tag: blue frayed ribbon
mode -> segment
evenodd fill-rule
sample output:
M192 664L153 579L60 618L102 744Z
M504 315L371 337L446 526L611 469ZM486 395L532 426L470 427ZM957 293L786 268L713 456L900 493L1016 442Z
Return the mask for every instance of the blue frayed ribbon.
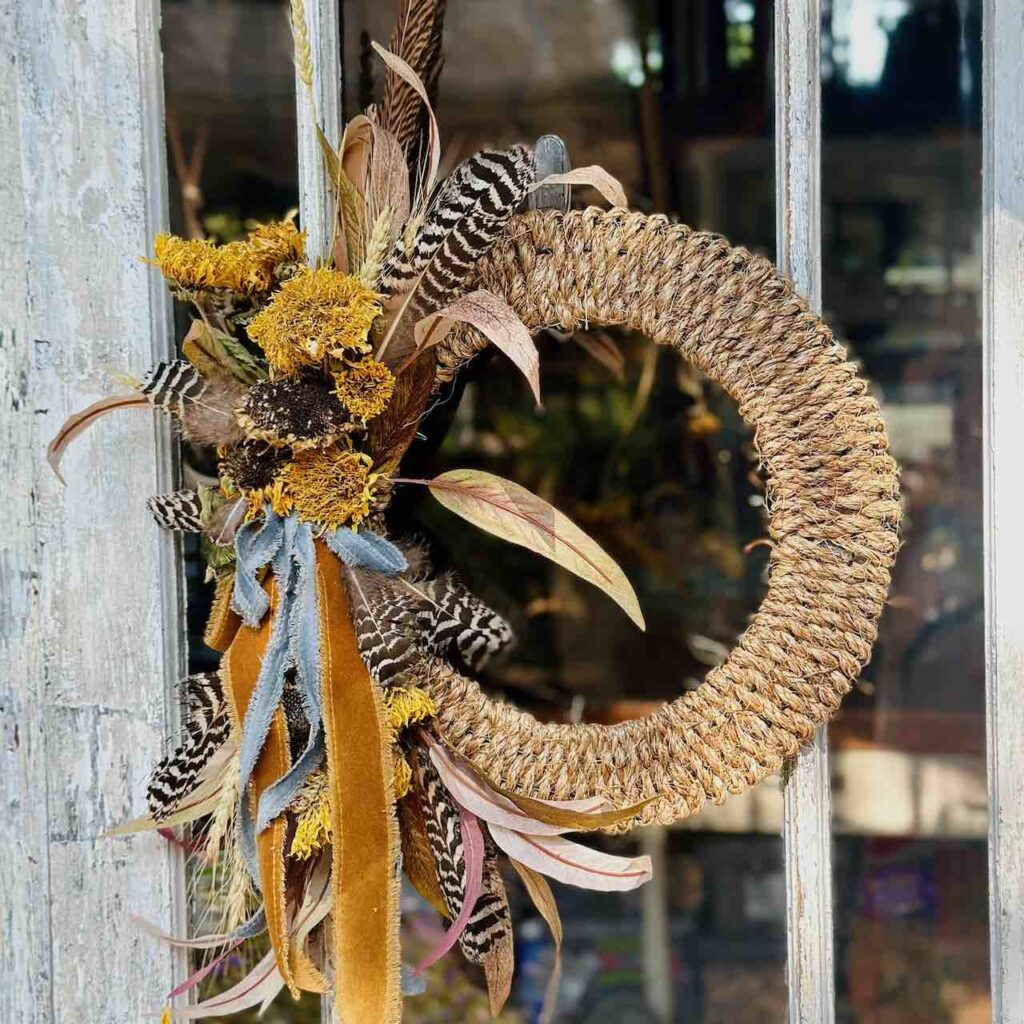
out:
M263 523L248 523L237 531L235 543L237 563L232 605L246 626L256 628L270 609L270 603L258 575L269 564L277 587L278 599L260 672L243 719L241 742L238 817L241 850L254 880L258 883L255 835L265 829L294 799L311 773L320 765L324 754L320 684L320 656L319 617L316 588L316 553L313 527L292 515L282 518L267 506ZM266 741L275 712L281 701L287 671L294 668L296 684L311 731L305 749L286 774L272 784L261 794L254 823L247 794L248 783ZM328 548L347 565L393 575L408 568L406 558L394 544L375 533L342 528L321 534Z

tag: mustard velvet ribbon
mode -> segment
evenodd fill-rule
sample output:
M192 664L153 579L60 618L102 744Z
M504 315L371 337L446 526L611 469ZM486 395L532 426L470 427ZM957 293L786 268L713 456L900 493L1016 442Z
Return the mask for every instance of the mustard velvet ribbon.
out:
M321 661L321 682L332 829L332 946L335 966L336 1020L347 1024L398 1024L401 1013L401 979L399 933L399 834L395 810L391 740L377 691L360 655L350 616L341 561L319 540L316 544L316 583ZM302 950L294 948L289 939L286 876L287 820L281 814L256 835L257 862L268 932L278 969L294 997L302 990L324 992L328 983ZM263 585L271 607L256 627L229 621L230 643L222 660L221 673L235 730L239 730L257 682L279 601L276 582L271 575ZM278 707L252 775L248 796L254 816L261 795L290 769L288 730L283 710Z
M281 815L256 837L257 861L268 931L278 968L292 995L297 996L299 991L290 960L285 884L284 846L286 837L286 821ZM221 676L235 730L240 736L242 719L257 681L278 603L276 583L271 579L263 586L270 602L270 611L255 628L239 624L221 663ZM253 772L248 797L254 816L261 794L290 768L290 758L287 727L283 709L277 708L265 744Z
M320 621L322 701L329 779L333 866L332 948L335 967L335 1011L338 1024L397 1024L401 1014L401 978L399 936L399 835L395 809L391 742L377 691L362 660L352 624L341 564L320 540L316 548L317 593Z

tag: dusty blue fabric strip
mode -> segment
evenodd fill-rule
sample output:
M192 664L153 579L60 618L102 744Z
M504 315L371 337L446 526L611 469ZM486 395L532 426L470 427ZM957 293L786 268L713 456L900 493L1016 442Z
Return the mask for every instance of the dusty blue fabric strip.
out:
M293 516L283 521L283 537L271 564L278 593L278 601L260 671L243 721L239 771L239 795L238 814L240 830L239 837L245 857L254 866L256 861L255 828L250 809L248 786L255 765L264 746L274 714L281 700L286 672L290 666L289 633L290 608L294 600L293 589L294 566L291 551L298 523Z
M237 531L235 539L236 571L232 605L246 626L253 627L257 626L269 608L269 600L258 580L259 571L272 561L284 540L284 521L268 506L265 510L265 517L262 524L254 522L245 524Z
M261 934L265 931L267 926L264 910L261 908L251 917L232 932L230 938L233 940L243 940L254 937Z
M383 537L368 530L356 531L343 527L333 531L329 531L324 534L324 539L331 551L349 566L366 568L386 574L396 574L408 568L407 560L401 550Z
M237 565L233 605L247 626L256 627L269 610L269 599L258 581L259 573L268 563L272 566L278 597L266 652L243 722L240 761L240 794L238 810L239 843L252 877L258 883L255 837L292 803L306 780L321 765L324 754L321 693L319 617L316 587L316 551L313 529L293 516L280 518L267 506L263 524L247 523L236 534ZM292 668L311 732L306 747L286 774L262 793L254 822L248 798L248 786L283 694L285 675ZM344 528L322 534L327 546L343 563L388 574L400 573L408 567L404 554L392 542L367 530L356 532Z
M292 802L309 776L321 763L324 751L321 722L319 620L316 590L316 560L315 545L310 527L305 524L297 524L291 549L294 577L288 624L289 660L295 671L295 680L310 729L310 735L305 749L286 774L266 789L261 796L257 813L256 832L261 832Z

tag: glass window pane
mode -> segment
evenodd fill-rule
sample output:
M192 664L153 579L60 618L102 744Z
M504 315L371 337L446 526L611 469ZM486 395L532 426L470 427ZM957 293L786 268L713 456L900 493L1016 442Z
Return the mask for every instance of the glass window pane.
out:
M407 476L426 477L453 467L477 466L518 481L563 509L619 561L636 588L649 625L643 635L596 589L457 520L416 489L399 490L392 520L427 538L438 566L457 570L478 593L513 620L520 641L513 657L489 673L489 686L546 719L612 722L645 713L699 681L726 653L762 597L767 552L743 547L765 534L763 493L750 436L729 399L671 352L618 330L567 337L550 332L540 338L544 408L538 412L514 366L492 353L467 368L425 426L426 439L411 450ZM590 0L554 1L449 2L438 113L446 168L480 148L556 133L565 138L573 165L601 164L623 181L632 205L726 234L735 242L774 257L775 216L770 4L707 0L694 4ZM658 848L668 905L651 907L649 894L595 895L555 884L566 935L560 1021L651 1022L660 1006L671 1005L669 1021L778 1023L785 1018L785 904L780 828L782 798L773 780L662 835L609 841L614 849ZM518 970L512 1003L524 1021L536 1021L553 952L542 923L525 901L517 900ZM388 39L391 5L346 0L346 68L363 68L366 38ZM410 1021L461 1020L466 996L458 986L458 1012L443 1005L446 987L464 972L449 964L430 978L428 993L438 1004L411 1000L405 1009ZM345 87L350 117L370 91L360 74L351 73ZM657 936L658 951L644 950L644 932ZM668 953L668 977L657 966Z
M971 1022L989 1019L982 567L981 408L980 3L968 0L834 0L825 7L823 27L823 300L827 317L876 386L901 468L905 511L902 548L873 660L831 729L837 901L836 911L839 1020L876 1023L918 1021Z

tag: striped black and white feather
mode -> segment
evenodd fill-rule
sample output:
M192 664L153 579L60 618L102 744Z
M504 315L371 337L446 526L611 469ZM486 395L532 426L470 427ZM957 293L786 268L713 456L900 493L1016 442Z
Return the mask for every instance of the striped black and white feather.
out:
M536 175L532 153L526 146L518 145L503 151L481 151L460 164L440 187L409 250L399 240L382 273L382 290L391 295L403 294L411 288L417 289L410 301L413 309L421 316L441 308L464 291L473 267L489 250L524 199Z
M182 416L189 404L197 402L202 398L207 386L203 378L195 368L187 360L177 360L170 362L161 362L145 375L139 390L157 407Z
M449 918L454 920L461 911L465 893L466 868L460 816L458 806L445 786L429 758L421 749L414 754L416 778L415 790L419 795L426 833L434 858L438 882ZM480 964L502 943L511 943L512 925L506 892L498 864L497 849L485 830L485 853L482 890L465 929L459 939L461 949L468 960Z
M197 785L201 773L228 737L230 725L227 706L219 676L211 672L190 676L182 682L185 700L185 719L179 744L154 769L147 788L147 799L152 817L159 822L171 815L180 803Z
M450 575L418 583L402 582L417 599L416 621L427 648L439 656L446 657L455 652L472 672L482 671L493 656L510 646L514 640L513 630L505 620Z
M192 533L200 533L204 529L201 520L202 506L197 492L187 489L169 493L153 495L147 500L146 506L159 526L169 530Z
M389 41L389 48L408 63L421 79L431 104L435 103L437 84L443 63L442 36L446 0L401 0L397 19ZM382 102L378 113L381 126L392 133L406 152L410 165L416 165L426 116L422 100L413 88L391 69L387 68Z
M416 780L415 791L419 796L426 834L433 854L437 879L448 915L453 919L458 916L462 904L465 881L465 863L461 824L458 808L424 750L414 749L412 757Z
M415 610L396 587L390 578L369 570L347 567L345 576L354 629L362 658L372 679L380 685L386 686L399 681L423 657L418 637Z
M512 936L512 923L507 895L499 867L497 848L483 824L485 840L485 855L482 890L472 914L460 939L460 946L463 953L470 962L482 964L490 953L503 943L510 944Z

